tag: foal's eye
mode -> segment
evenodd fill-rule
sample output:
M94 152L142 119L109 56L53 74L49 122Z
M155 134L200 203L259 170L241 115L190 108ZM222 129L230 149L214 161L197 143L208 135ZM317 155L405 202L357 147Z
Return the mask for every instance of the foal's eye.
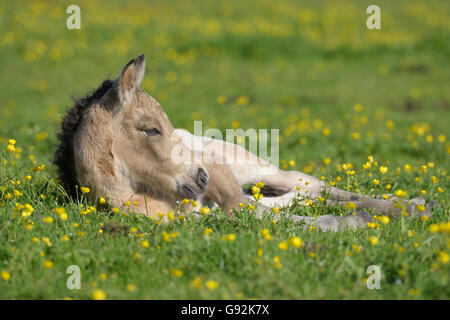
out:
M143 130L144 133L148 136L155 136L160 134L160 133L156 128L152 128L152 129Z

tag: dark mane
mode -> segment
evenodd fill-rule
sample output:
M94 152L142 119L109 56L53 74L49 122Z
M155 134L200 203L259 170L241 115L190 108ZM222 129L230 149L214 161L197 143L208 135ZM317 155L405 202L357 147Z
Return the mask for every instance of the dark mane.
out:
M95 90L91 91L86 97L79 99L74 99L74 106L68 110L66 116L62 119L61 130L57 137L60 143L51 162L57 167L57 172L59 179L69 196L75 196L76 192L75 186L79 183L76 177L75 170L73 146L73 136L81 121L83 113L91 106L93 102L101 98L113 85L113 81L107 79Z

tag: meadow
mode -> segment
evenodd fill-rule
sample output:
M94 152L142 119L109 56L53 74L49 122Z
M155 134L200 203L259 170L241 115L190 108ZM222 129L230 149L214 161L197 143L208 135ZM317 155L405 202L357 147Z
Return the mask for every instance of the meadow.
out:
M133 1L19 1L0 2L0 299L450 299L450 221L449 217L450 111L450 5L449 1L376 1L381 8L381 30L366 29L367 1L223 1ZM71 96L80 97L99 86L106 77L115 78L124 64L141 53L146 54L147 72L142 85L162 105L175 127L193 129L193 120L202 120L205 128L280 128L280 167L309 173L341 188L370 195L397 194L407 198L422 196L439 204L431 219L383 218L363 229L333 233L303 228L285 219L275 222L270 215L259 221L245 208L233 220L217 210L198 219L180 219L176 211L167 226L138 214L124 214L120 208L101 209L96 203L67 197L57 178L51 159L58 143L56 137L64 111L72 105ZM294 205L284 211L303 215L350 214L345 207L328 207L317 199L305 207ZM66 8L71 3L81 7L81 30L66 29ZM369 265L379 265L381 272L381 289L369 290L366 284ZM77 264L81 271L81 289L67 289L68 266Z

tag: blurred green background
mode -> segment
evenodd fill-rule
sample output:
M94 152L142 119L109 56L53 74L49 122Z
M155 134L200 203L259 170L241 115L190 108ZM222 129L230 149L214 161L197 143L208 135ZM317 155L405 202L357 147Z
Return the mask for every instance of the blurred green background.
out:
M101 288L106 298L316 298L320 299L363 298L449 298L449 241L448 230L431 235L430 224L448 222L450 146L450 2L445 0L415 1L376 1L381 9L381 30L367 30L366 25L368 1L266 1L4 1L0 2L0 140L2 161L0 165L0 298L96 298L95 288ZM279 128L281 167L304 171L348 190L369 194L391 193L396 190L407 190L407 197L423 196L437 201L442 206L429 221L398 219L386 225L334 234L302 230L297 225L283 221L274 225L270 219L254 221L244 213L234 220L214 215L163 227L136 215L127 216L100 210L87 216L80 215L81 205L67 200L54 180L54 169L49 162L56 148L61 117L72 104L70 96L81 97L98 86L106 77L115 78L128 61L142 53L146 54L147 70L142 86L160 102L175 127L193 128L193 120L203 120L204 128ZM365 285L366 267L372 263L383 267L383 290L368 290ZM65 267L76 263L83 271L83 290L67 291ZM317 202L313 207L293 207L291 212L310 215L331 213L348 214L344 208L328 208ZM81 30L68 30L66 8L74 3L81 7ZM282 250L278 243L298 235L305 241L302 247ZM31 204L35 210L30 217L21 218L16 202ZM10 138L17 139L14 155L3 152ZM63 205L70 218L63 222L53 211ZM273 239L266 242L260 233L263 228L270 229ZM362 169L370 154L377 161L368 169ZM112 224L129 231L122 233L105 228ZM205 288L207 281L217 281L218 288ZM45 171L28 170L46 164ZM382 174L377 165L387 166L388 171ZM213 232L208 236L203 235L207 227ZM149 241L150 246L143 246L141 240Z
M429 132L435 136L442 134L448 136L448 118L450 107L449 76L449 2L431 1L377 1L381 9L381 30L366 29L368 1L257 1L181 1L62 1L27 1L18 3L4 2L0 5L1 23L0 50L0 92L1 110L0 143L12 136L23 139L42 133L38 138L49 137L38 152L48 156L56 142L55 135L63 111L72 104L70 95L78 97L97 87L106 76L116 77L123 65L138 54L145 53L147 58L147 74L142 86L162 104L174 126L192 129L194 119L203 120L206 127L280 128L282 133L282 157L295 160L303 166L326 155L333 159L377 153L386 158L396 155L428 157L430 145L421 143ZM73 3L81 7L81 30L67 30L65 9ZM426 122L426 131L418 139L410 137L410 126ZM406 128L392 137L385 125L388 119ZM437 145L436 155L440 161L449 160L443 144ZM354 112L355 103L363 106L362 112ZM325 128L330 130L330 136L318 135ZM357 137L366 138L364 143Z

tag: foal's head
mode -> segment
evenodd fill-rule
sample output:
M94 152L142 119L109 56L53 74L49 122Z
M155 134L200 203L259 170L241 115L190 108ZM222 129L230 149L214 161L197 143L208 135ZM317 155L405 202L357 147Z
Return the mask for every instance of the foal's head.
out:
M176 200L184 198L196 198L203 193L209 182L208 172L204 167L188 163L181 163L172 159L172 151L182 145L181 141L174 133L174 129L159 103L139 87L145 73L145 57L140 55L125 66L117 79L107 84L108 88L99 93L83 106L76 104L63 121L63 131L60 135L61 144L56 156L56 162L62 179L67 188L71 188L68 184L78 184L91 187L96 195L109 196L116 196L129 192L136 194L151 194L169 200ZM72 165L67 165L67 161L73 161Z

